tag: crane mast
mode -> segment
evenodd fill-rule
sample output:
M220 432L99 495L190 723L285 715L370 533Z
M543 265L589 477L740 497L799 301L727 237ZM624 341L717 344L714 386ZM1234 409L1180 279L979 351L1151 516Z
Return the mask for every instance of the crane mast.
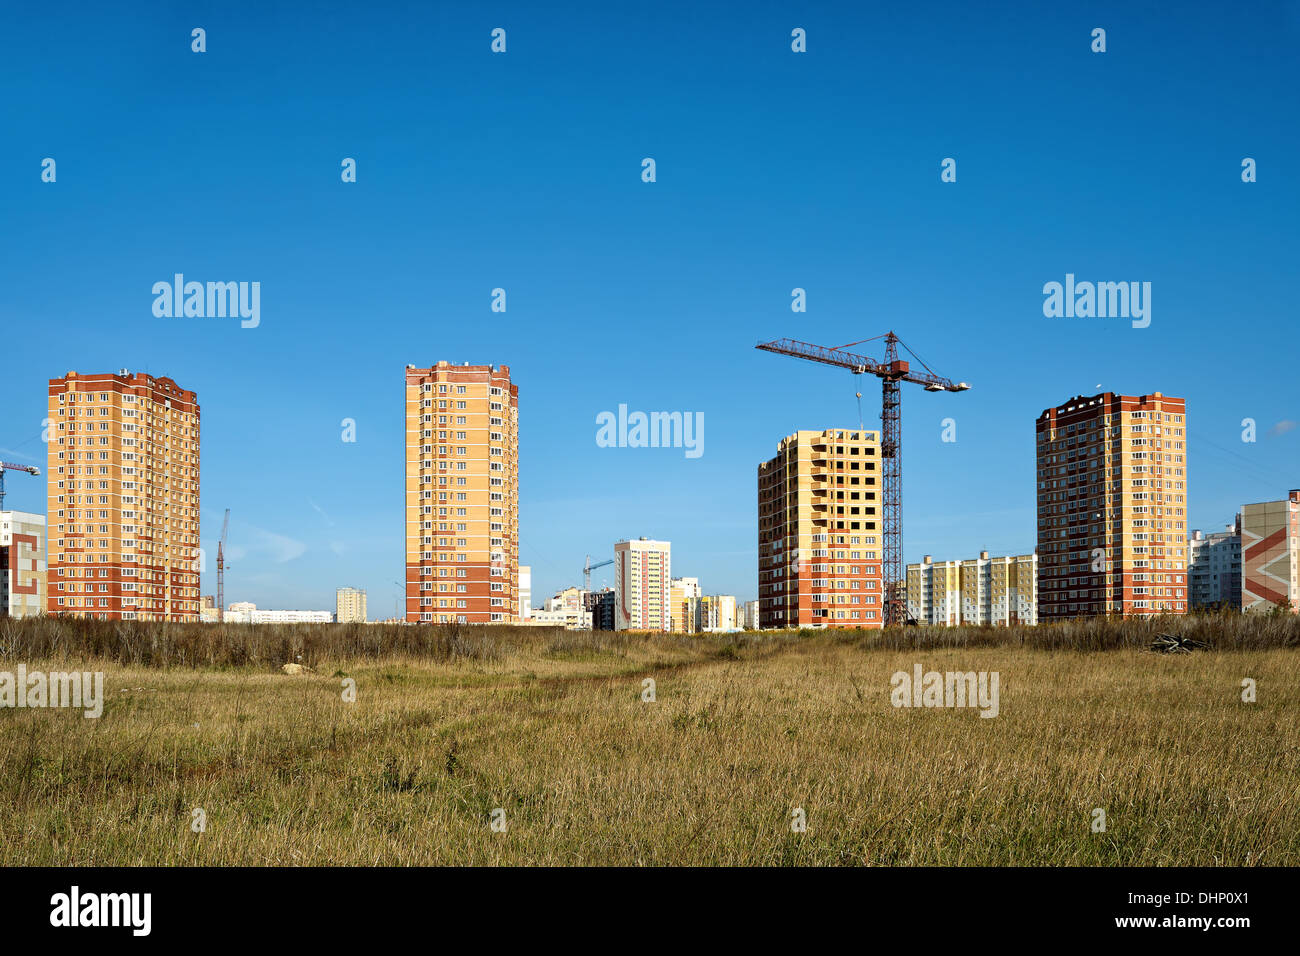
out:
M218 622L224 622L224 548L227 538L230 509L226 508L224 517L221 535L218 543L217 556L217 590Z

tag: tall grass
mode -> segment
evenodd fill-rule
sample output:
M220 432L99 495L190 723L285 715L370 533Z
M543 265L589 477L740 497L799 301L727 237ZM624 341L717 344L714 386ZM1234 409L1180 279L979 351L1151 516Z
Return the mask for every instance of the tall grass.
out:
M1201 614L1148 616L1124 618L1090 617L1033 626L1015 625L1007 627L979 626L889 628L875 631L855 632L855 638L865 646L895 649L939 647L949 648L1016 645L1044 650L1098 651L1149 647L1155 638L1165 633L1192 639L1217 650L1260 650L1272 648L1300 648L1300 615L1285 613L1244 614L1227 610Z
M1260 650L1248 633L1233 632L1234 647L1165 656L1138 647L1154 623L1110 637L1078 626L1047 629L1054 641L1021 645L1012 631L766 634L692 638L519 629L457 634L433 628L353 633L346 628L264 629L77 626L37 624L3 630L7 656L83 652L140 657L137 663L103 661L108 701L99 720L68 710L0 708L0 865L748 864L793 865L1300 865L1300 656L1291 645ZM890 705L891 673L926 668L999 671L1002 708L994 720L970 710L896 709ZM300 654L316 662L316 673L292 676L269 669ZM496 807L505 810L508 830L494 833L488 820ZM1242 679L1257 681L1258 700L1242 701ZM794 809L806 811L808 832L791 831ZM1106 811L1106 832L1090 828L1097 808ZM355 703L340 695L346 679L356 681ZM206 813L206 830L191 829L196 807ZM95 635L103 644L76 644L68 635ZM655 701L643 697L646 677L655 680ZM225 664L195 666L202 654Z
M461 660L487 662L546 649L553 653L583 654L620 653L631 643L712 648L771 645L820 634L868 648L905 649L1017 646L1043 650L1095 651L1147 647L1161 633L1188 637L1220 650L1256 650L1300 647L1300 617L1292 614L1245 615L1221 611L1213 614L1120 619L1090 618L1031 627L914 627L864 631L772 631L690 636L620 632L578 632L555 628L474 625L190 624L100 621L62 617L0 620L0 661L95 658L133 666L194 668L249 667L273 670L288 662L316 667L321 661L403 659L443 662Z

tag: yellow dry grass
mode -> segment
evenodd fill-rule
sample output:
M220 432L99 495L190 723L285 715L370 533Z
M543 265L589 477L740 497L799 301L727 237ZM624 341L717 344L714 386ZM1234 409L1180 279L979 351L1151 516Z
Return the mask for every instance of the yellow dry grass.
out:
M1298 865L1300 854L1300 656L1284 649L1158 655L1133 648L1085 653L1005 645L893 650L825 633L769 636L725 646L711 638L516 639L494 659L316 661L314 673L291 676L266 668L160 669L93 661L84 666L105 672L108 705L98 721L58 710L0 710L0 862L9 865L735 864L746 865ZM920 662L926 670L995 671L1000 674L1000 716L983 720L975 710L896 709L890 705L890 675ZM1241 681L1258 681L1258 701L1242 703ZM342 700L343 677L357 681L356 703ZM806 812L807 832L792 832L792 811ZM1106 812L1106 832L1091 830L1094 807ZM656 702L641 699L645 676L655 679ZM496 808L504 809L504 833L488 825ZM196 807L207 816L203 833L191 829Z

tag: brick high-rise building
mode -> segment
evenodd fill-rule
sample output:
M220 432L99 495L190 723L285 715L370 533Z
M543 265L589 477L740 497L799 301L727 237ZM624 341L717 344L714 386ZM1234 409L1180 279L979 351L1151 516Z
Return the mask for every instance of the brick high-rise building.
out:
M762 628L818 626L876 628L883 627L881 546L880 449L877 431L826 430L797 432L779 442L777 456L758 466L759 621Z
M519 620L518 541L518 387L511 382L509 366L454 365L444 361L428 368L405 368L406 476L406 620L411 622L504 623Z
M112 620L195 621L199 620L200 449L200 410L195 393L181 388L171 379L123 370L117 373L81 374L74 372L49 381L48 408L51 432L48 447L48 612Z
M1037 420L1038 622L1094 615L1182 614L1187 611L1186 528L1187 478L1185 400L1161 395L1127 396L1107 392L1093 397L1078 397L1041 413Z
M1243 571L1241 606L1246 611L1268 610L1280 606L1294 612L1300 612L1300 490L1291 490L1285 500L1248 504L1242 507L1240 518L1241 540L1241 560Z

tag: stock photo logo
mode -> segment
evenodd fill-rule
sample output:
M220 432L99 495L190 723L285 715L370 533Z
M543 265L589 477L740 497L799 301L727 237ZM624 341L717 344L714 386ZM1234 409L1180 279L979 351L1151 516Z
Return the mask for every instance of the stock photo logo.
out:
M186 281L183 274L177 273L171 282L163 281L155 282L152 288L154 299L152 310L156 318L241 318L241 328L257 328L260 324L260 281L202 282Z
M629 413L627 404L619 404L617 413L605 410L597 414L595 421L597 426L596 445L602 448L682 448L686 459L698 459L704 454L704 412L633 411Z
M1067 273L1064 282L1050 281L1043 285L1043 316L1050 318L1114 318L1131 319L1132 328L1147 328L1151 322L1151 281L1124 281L1076 282L1074 273Z
M104 701L104 672L71 672L28 670L24 664L19 664L16 672L0 671L0 708L67 708L84 709L83 717L93 719L102 716Z
M890 704L896 708L978 708L980 718L996 718L999 714L999 673L983 671L952 672L924 671L921 663L915 663L912 675L905 671L896 671L891 678Z
M129 928L135 937L149 936L152 930L152 894L147 892L113 893L84 892L78 885L72 885L68 892L54 894L50 899L51 910L49 920L51 926L57 928Z

